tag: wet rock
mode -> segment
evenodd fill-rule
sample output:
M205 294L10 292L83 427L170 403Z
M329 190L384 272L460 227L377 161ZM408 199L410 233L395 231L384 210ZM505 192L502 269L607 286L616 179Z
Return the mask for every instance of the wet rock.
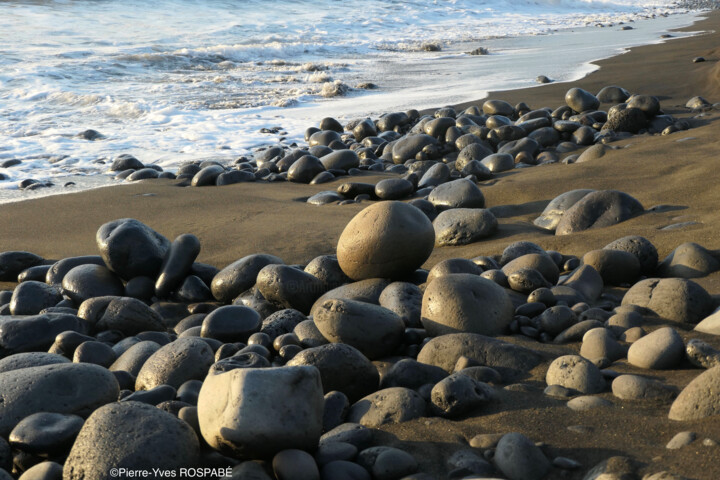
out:
M600 102L597 97L586 91L580 88L572 88L565 94L565 101L567 105L575 111L579 113L591 110L596 110L600 107Z
M78 266L69 271L63 279L62 286L63 294L68 296L78 305L90 298L106 296L121 296L124 292L124 288L120 278L107 268L103 266L88 264Z
M141 301L133 298L121 297L111 299L101 316L97 321L96 325L96 329L101 330L117 330L126 335L133 335L145 331L164 331L166 328L160 315Z
M97 246L105 263L109 269L125 280L140 276L156 277L162 265L163 260L171 243L164 237L139 221L125 218L109 222L101 226L97 232L96 237Z
M9 307L11 315L35 315L47 308L52 307L59 303L62 299L62 294L54 286L38 281L26 281L21 283L14 289Z

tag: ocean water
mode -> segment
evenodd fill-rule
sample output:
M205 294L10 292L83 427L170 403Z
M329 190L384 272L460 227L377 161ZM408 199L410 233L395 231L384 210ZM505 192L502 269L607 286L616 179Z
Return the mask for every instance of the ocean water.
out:
M559 81L575 80L594 68L588 62L614 54L630 46L655 42L669 29L690 24L696 17L671 2L659 0L237 0L233 1L169 0L80 0L46 1L0 1L0 163L18 159L22 163L0 170L0 202L63 191L61 187L32 192L18 192L18 181L30 178L62 185L69 177L82 189L112 182L107 170L113 157L129 152L147 164L157 164L170 172L186 161L209 159L230 161L261 145L302 140L303 130L328 115L345 119L402 109L438 106L482 97L488 90L526 87L541 73ZM76 136L87 128L99 131L105 138L93 142ZM477 47L487 47L489 55L469 55ZM632 24L633 30L622 30L621 24ZM376 89L361 88L371 82Z

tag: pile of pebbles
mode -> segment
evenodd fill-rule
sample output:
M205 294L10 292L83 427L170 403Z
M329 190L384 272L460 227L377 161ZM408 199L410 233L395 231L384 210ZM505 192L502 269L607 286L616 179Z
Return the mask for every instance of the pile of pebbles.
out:
M397 200L413 195L424 197L440 184L464 177L474 182L492 178L494 174L513 169L560 162L567 163L587 160L574 153L586 146L607 144L639 134L668 134L689 128L689 122L664 114L656 97L645 95L633 95L619 86L607 86L595 95L580 88L572 88L566 94L563 105L555 109L547 107L532 109L524 102L514 106L502 100L487 100L480 106L472 106L461 112L450 106L438 109L431 115L422 115L416 110L388 113L376 119L367 118L353 120L344 126L335 118L324 118L317 127L308 128L305 133L306 147L276 145L255 152L254 158L241 157L230 167L216 161L196 162L181 166L176 176L194 186L222 185L259 180L321 184L342 176L368 171L397 173L401 178L387 181L377 189L359 194L383 200ZM122 155L113 162L111 171L118 172L116 178L131 180L174 176L151 165L145 166L132 156ZM695 97L686 104L690 112L714 108L706 99ZM344 200L356 198L341 193Z
M217 468L232 466L233 478L430 480L437 477L421 472L422 460L402 449L381 444L374 428L430 416L458 419L481 414L488 404L501 402L498 392L518 387L528 375L543 375L548 386L542 394L566 403L572 409L611 408L614 403L597 395L610 389L617 403L652 400L668 407L668 420L681 421L720 415L717 394L720 384L720 316L711 295L691 279L720 269L719 254L696 244L683 244L660 262L654 244L642 237L625 237L580 258L546 250L531 242L512 242L499 256L444 260L427 271L420 268L433 252L436 234L427 214L412 204L392 201L371 204L348 223L334 253L313 258L307 265L287 265L273 254L250 254L220 269L195 261L201 249L199 238L186 233L171 241L136 219L120 219L100 226L96 238L99 254L51 261L26 251L0 253L0 281L18 281L17 287L0 293L0 478L43 479L108 479L112 468L144 469ZM469 446L446 459L449 478L504 477L513 480L554 478L566 469L589 469L573 459L555 456L519 432L501 432L469 439ZM654 377L657 370L696 367L699 374L682 392ZM579 354L555 355L529 347L533 340L550 345L576 345ZM591 472L609 472L632 461L615 458L594 467ZM623 361L643 371L642 375L621 375L608 367ZM605 291L606 285L628 288L623 297ZM685 432L672 445L694 442L695 436Z

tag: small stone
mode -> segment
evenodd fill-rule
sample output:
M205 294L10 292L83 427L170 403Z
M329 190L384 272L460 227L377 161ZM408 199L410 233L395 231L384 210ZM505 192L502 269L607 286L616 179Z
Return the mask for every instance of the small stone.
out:
M610 407L613 405L612 402L599 397L593 396L579 396L572 399L567 402L567 406L572 410L577 411L585 411L597 408Z
M673 450L679 449L688 445L695 441L697 437L696 433L691 431L678 432L667 444L665 448Z

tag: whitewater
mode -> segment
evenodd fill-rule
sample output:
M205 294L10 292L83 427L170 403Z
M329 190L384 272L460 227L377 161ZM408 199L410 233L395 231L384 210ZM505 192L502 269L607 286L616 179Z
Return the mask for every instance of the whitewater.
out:
M327 115L343 120L398 110L434 107L482 98L488 91L532 86L539 74L557 81L573 81L596 68L589 62L616 54L627 47L656 42L671 29L691 24L697 16L672 2L617 0L468 0L428 1L248 0L226 1L161 0L155 1L0 1L0 167L0 202L62 192L61 187L21 193L17 183L28 178L62 184L72 180L75 190L113 183L108 167L114 157L124 152L173 172L184 162L209 159L229 162L267 144L301 142L304 130ZM77 135L90 128L100 133L102 138L92 141ZM488 55L469 54L481 46Z

